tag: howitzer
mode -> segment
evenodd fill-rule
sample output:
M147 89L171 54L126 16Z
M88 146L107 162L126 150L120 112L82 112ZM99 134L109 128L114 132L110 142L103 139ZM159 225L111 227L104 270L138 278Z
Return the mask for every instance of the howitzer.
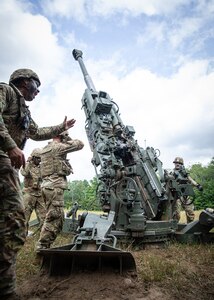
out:
M93 156L92 160L98 180L97 196L105 214L100 215L84 212L80 218L78 231L71 244L46 250L39 250L43 257L43 264L49 269L49 274L69 274L74 270L87 268L100 270L113 265L122 273L127 270L135 270L135 262L131 253L116 248L118 238L129 240L130 238L141 243L163 243L176 236L179 241L186 241L181 237L188 236L188 241L194 240L196 230L197 242L201 239L205 241L213 238L213 234L207 235L214 225L214 212L204 211L199 220L185 226L180 226L180 231L177 230L179 226L172 218L172 206L178 197L192 195L193 191L187 181L178 180L163 170L162 163L159 158L159 151L152 147L142 148L134 138L135 132L133 126L125 126L120 118L118 106L106 92L101 91L97 92L83 62L81 50L73 49L73 56L79 62L87 87L82 98L82 107L85 113L86 119L85 129ZM67 217L64 224L69 228L69 221Z
M92 164L94 165L98 180L97 196L103 208L104 212L109 212L113 211L115 214L114 221L111 227L111 233L117 237L130 237L139 238L142 243L159 242L166 241L171 238L176 236L179 231L184 226L180 226L173 220L172 211L172 207L178 198L190 196L194 196L193 188L185 175L180 178L176 178L172 176L168 176L167 172L163 169L162 164L159 158L160 151L156 150L152 147L142 148L134 138L135 131L133 127L124 125L119 114L119 109L116 103L110 98L109 94L103 91L96 91L94 84L88 73L83 61L82 55L82 51L74 49L73 55L80 65L87 88L84 93L82 99L82 107L85 113L86 119L85 129L91 149L93 153ZM197 221L197 232L198 236L203 235L203 240L206 241L206 235L208 235L207 240L213 239L213 234L209 232L213 225L214 215L203 210L203 217ZM185 234L190 234L193 241L195 237L193 227L196 228L194 223L186 229ZM206 220L202 225L201 219Z
M105 212L115 211L115 230L125 230L132 236L143 236L147 227L147 221L152 220L160 220L164 217L167 222L167 226L169 233L175 230L175 225L172 221L171 212L168 206L172 200L170 193L167 194L166 187L166 182L162 166L162 163L158 157L159 151L150 146L145 149L140 147L134 137L135 131L132 126L125 126L122 121L119 114L119 109L115 102L111 99L108 93L101 91L97 92L83 62L81 50L73 49L73 57L79 62L87 87L82 98L82 104L86 117L86 123L85 128L90 146L93 153L92 164L94 165L98 180L97 196ZM165 234L165 227L162 222Z

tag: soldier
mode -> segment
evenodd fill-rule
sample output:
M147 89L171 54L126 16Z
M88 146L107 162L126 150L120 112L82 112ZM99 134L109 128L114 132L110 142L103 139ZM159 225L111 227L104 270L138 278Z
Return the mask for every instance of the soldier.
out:
M37 148L32 151L31 155L28 159L25 168L22 167L20 170L21 173L24 177L24 183L23 196L25 211L26 224L27 230L32 212L35 210L39 223L39 227L40 229L42 225L45 218L46 211L45 206L44 199L43 201L41 190L41 183L42 181L40 169L40 165L41 157L40 153L41 149Z
M69 162L66 158L68 153L75 151L81 150L84 145L80 140L75 139L73 140L69 137L67 132L64 133L57 136L45 147L43 149L41 153L41 164L42 186L42 193L45 203L47 212L44 223L41 230L40 237L36 245L36 250L38 253L40 249L45 249L49 248L56 238L58 233L61 231L63 225L64 217L64 191L68 188L67 181L67 176L73 173L72 168Z
M15 286L16 279L15 270L17 252L24 243L26 236L25 219L22 195L18 174L18 170L21 166L25 167L25 158L22 150L28 138L35 140L47 140L72 127L75 123L75 119L67 120L66 116L62 124L56 126L39 128L32 118L25 101L32 101L39 92L40 80L37 74L33 71L29 69L18 69L12 73L9 80L9 84L3 83L0 84L0 196L0 287L0 299L16 299Z
M182 207L185 212L187 220L187 223L194 221L195 214L194 211L194 206L191 200L188 196L186 196L176 200L175 204L173 207L173 218L179 222L180 218L180 214ZM175 167L174 168L172 174L173 175L175 179L181 178L181 179L185 177L192 186L197 187L199 191L203 191L203 187L191 178L186 171L184 167L184 163L183 158L179 157L176 157L173 162Z

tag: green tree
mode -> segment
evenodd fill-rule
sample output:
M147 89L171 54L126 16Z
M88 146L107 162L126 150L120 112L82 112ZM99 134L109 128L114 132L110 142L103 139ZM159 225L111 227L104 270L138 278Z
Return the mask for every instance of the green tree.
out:
M99 205L96 200L96 194L97 182L96 178L94 178L88 182L87 180L79 181L73 181L68 183L68 188L70 189L66 191L64 197L65 202L65 206L67 209L72 207L72 206L76 201L80 206L81 204L81 209L88 210L100 210L100 209Z
M210 163L206 166L202 166L199 162L199 164L195 164L190 167L189 172L191 177L203 186L203 192L201 192L197 190L195 190L196 197L194 202L196 210L197 209L203 209L208 207L213 208L214 208L214 158L212 158Z

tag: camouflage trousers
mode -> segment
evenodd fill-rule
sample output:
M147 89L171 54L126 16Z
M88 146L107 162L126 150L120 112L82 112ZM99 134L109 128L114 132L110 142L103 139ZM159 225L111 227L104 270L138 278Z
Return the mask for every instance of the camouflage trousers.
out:
M64 190L60 188L56 188L50 189L46 188L42 188L42 195L44 199L46 206L46 215L45 220L42 227L39 240L37 243L37 249L42 248L50 248L50 246L54 241L56 238L58 234L62 230L64 218Z
M16 281L16 272L15 274L17 252L21 247L24 243L26 237L24 209L18 173L15 169L11 167L10 159L4 157L0 157L0 298L4 295L10 294L15 291Z
M31 215L34 209L38 220L40 225L42 225L44 221L46 213L46 209L44 201L42 195L38 193L38 195L36 195L31 191L25 190L23 197L24 202L25 212L26 223L27 227L30 220Z
M190 203L190 199L188 197L185 199L177 199L177 200L174 206L173 213L173 219L177 220L179 222L182 208L184 210L186 215L187 223L194 221L195 215L194 211L194 207L193 203L189 204Z

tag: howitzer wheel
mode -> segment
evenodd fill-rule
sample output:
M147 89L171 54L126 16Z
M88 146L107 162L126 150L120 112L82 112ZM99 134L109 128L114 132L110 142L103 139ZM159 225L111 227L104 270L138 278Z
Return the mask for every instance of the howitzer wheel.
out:
M135 201L138 193L138 188L136 183L135 180L129 177L124 177L117 183L116 188L116 195L118 199L121 203L126 205L127 203L131 201Z

